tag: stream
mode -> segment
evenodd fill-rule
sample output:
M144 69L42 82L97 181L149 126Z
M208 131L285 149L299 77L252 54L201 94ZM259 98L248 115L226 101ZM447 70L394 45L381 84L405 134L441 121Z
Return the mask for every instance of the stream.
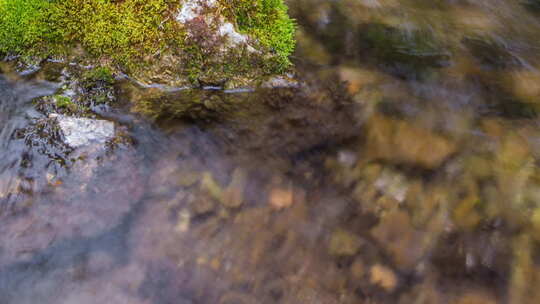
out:
M158 85L140 85L124 76L111 87L115 97L113 106L92 108L98 118L112 122L123 138L102 149L94 147L73 149L62 143L62 134L46 123L48 117L40 108L40 99L62 90L65 64L51 61L40 70L23 74L10 64L0 65L0 304L289 304L447 304L540 304L540 2L536 0L339 0L289 0L290 13L297 21L297 49L293 57L295 85L235 90L185 88L164 90Z

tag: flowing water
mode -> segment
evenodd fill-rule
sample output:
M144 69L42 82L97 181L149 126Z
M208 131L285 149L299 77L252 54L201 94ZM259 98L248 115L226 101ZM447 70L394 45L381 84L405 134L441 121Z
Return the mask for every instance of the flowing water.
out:
M230 91L208 90L172 90L164 92L122 80L115 86L116 106L100 112L100 117L113 121L130 142L106 151L78 151L61 144L61 135L44 122L46 118L36 105L40 97L54 94L61 87L59 63L50 64L52 72L22 75L6 70L0 77L0 304L60 303L157 304L375 303L428 304L540 303L540 24L540 2L533 0L439 0L289 0L291 13L298 21L298 48L294 58L299 86L290 88Z

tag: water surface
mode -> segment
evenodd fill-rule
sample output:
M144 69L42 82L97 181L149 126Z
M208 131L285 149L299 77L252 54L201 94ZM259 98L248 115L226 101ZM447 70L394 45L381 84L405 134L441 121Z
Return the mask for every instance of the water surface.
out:
M76 159L77 152L36 135L55 131L36 127L44 116L35 109L36 97L53 94L59 85L38 75L20 77L8 72L0 81L0 303L202 303L307 303L311 304L354 303L539 303L540 291L540 133L538 113L540 100L540 18L535 1L484 0L480 1L290 0L291 14L298 19L298 44L295 60L300 88L233 91L186 90L162 93L124 81L117 85L118 108L102 115L118 124L134 142L95 157ZM131 104L141 100L159 101L159 111L146 118ZM198 101L178 118L178 100ZM27 127L37 132L20 132Z

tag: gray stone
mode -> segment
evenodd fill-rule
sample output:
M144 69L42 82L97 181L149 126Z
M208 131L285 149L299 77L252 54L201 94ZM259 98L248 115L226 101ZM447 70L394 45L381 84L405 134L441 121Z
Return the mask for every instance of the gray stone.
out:
M231 44L227 47L235 46L243 44L247 45L249 38L247 35L242 34L237 31L232 23L226 21L223 17L212 14L205 14L205 8L215 8L219 3L215 0L186 0L175 19L179 22L185 24L197 18L204 18L207 23L210 24L214 21L219 20L217 31L221 36L226 37L228 42ZM256 50L248 45L248 49L252 52Z
M92 144L105 144L106 141L114 137L115 133L114 123L109 121L85 118L77 118L60 115L52 115L50 116L55 117L65 137L66 144L74 148L86 146Z

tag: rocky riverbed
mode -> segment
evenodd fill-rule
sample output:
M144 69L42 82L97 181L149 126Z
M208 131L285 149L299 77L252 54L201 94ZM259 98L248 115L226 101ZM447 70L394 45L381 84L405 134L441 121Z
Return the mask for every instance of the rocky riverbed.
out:
M298 27L294 69L263 84L233 89L212 82L185 86L145 82L114 69L50 60L33 67L15 60L1 64L0 89L0 267L0 303L88 303L181 304L360 303L527 304L540 302L540 206L538 102L540 98L539 18L534 2L494 1L291 0L287 2ZM197 8L195 1L177 14L179 21L188 20ZM232 32L231 41L250 42Z

